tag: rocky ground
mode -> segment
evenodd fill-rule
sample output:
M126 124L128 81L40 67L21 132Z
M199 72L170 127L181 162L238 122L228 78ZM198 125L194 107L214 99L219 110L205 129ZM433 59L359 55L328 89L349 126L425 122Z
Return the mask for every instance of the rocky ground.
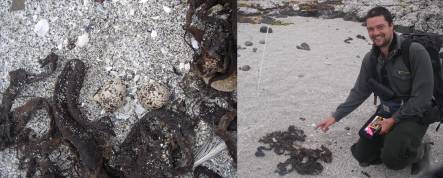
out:
M17 108L33 97L51 98L54 92L54 85L66 62L72 59L79 59L86 64L87 71L79 99L80 110L92 121L104 116L110 116L116 135L111 141L113 148L117 149L136 122L144 115L161 106L170 110L182 110L196 122L193 150L208 142L214 133L212 123L217 118L203 118L202 113L208 112L204 108L227 111L235 110L236 96L231 85L230 92L220 92L206 85L192 70L194 50L185 41L185 31L183 27L189 7L186 2L176 0L164 1L141 0L137 1L121 0L107 0L45 1L8 0L0 2L0 92L4 92L10 83L9 72L21 68L33 73L42 73L44 69L40 68L39 59L43 59L52 52L59 56L57 70L46 79L26 86L13 104L12 109ZM0 177L23 177L26 173L26 169L19 168L18 151L13 147L0 151ZM232 177L236 174L235 163L226 149L217 156L203 164L224 177ZM48 132L49 124L48 113L39 110L26 126L41 136ZM63 146L58 149L63 157L69 157L69 150ZM154 95L146 85L154 86ZM58 164L64 164L62 160L53 160ZM153 96L146 100L141 96ZM76 175L65 174L70 178ZM187 35L187 41L191 40Z
M280 177L281 170L277 165L288 160L289 156L276 154L272 151L264 151L257 156L257 148L264 145L260 139L273 132L288 130L289 124L302 129L306 135L305 141L296 143L306 148L318 149L323 145L332 151L332 163L319 162L325 169L318 175L301 175L295 171L287 174L282 177L390 177L416 177L409 174L410 167L399 171L392 171L381 165L362 168L351 156L350 147L358 138L357 132L375 110L371 97L355 111L340 122L336 124L326 134L314 129L315 124L329 115L346 97L354 82L359 70L363 57L372 45L365 28L360 21L364 11L375 4L386 5L391 9L400 9L400 1L319 1L315 4L310 1L240 1L239 24L238 28L239 82L238 100L240 104L238 110L239 119L239 177ZM404 32L408 30L424 30L419 23L427 21L420 18L429 10L423 1L409 4L405 7L418 7L415 17L408 20L406 16L399 19L397 30ZM443 138L439 132L435 132L436 124L429 126L428 133L434 143L431 163L432 167L441 166L443 154L439 146ZM441 19L441 3L436 1L426 1L431 7L440 7L430 19ZM441 28L436 21L427 25L433 28L430 32L441 33ZM361 15L349 13L353 7ZM406 21L410 21L414 26L410 28ZM266 26L271 27L267 31Z

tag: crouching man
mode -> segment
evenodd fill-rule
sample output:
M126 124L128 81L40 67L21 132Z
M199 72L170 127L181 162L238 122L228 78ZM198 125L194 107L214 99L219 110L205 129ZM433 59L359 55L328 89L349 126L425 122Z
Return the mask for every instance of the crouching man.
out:
M367 29L369 36L373 42L373 48L364 57L358 77L345 102L338 106L335 112L330 116L318 123L316 127L326 132L330 126L339 121L354 110L361 104L374 92L381 101L376 112L359 131L360 138L351 148L352 155L363 167L371 165L384 163L388 169L399 170L412 164L412 175L417 173L428 163L429 144L423 144L423 139L429 124L422 122L423 118L431 116L424 114L432 108L433 87L434 83L433 76L433 70L429 54L421 44L412 42L409 49L410 71L404 63L400 49L404 38L395 32L391 14L385 7L375 7L368 11L366 18Z

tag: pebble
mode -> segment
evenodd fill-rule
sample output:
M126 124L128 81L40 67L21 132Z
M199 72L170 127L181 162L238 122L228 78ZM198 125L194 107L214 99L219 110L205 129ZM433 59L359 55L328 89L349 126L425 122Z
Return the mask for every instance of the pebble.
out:
M367 39L363 36L359 34L356 36L356 37L363 40L365 40Z
M300 117L299 119L303 121L307 120L305 119L307 118Z
M296 46L296 48L301 50L305 50L309 51L310 50L310 46L306 43L304 42L298 46Z
M84 34L78 37L77 39L76 46L81 47L82 47L86 46L89 41L89 35L88 33L84 33Z
M38 36L42 37L46 35L48 33L49 29L49 23L47 19L42 19L35 25L34 30L34 31Z
M260 32L263 33L272 33L273 32L272 28L265 26L261 26L260 28Z
M350 127L346 126L348 127L345 127L345 130L350 130Z
M13 11L21 10L25 9L25 0L13 0L12 3L10 10Z
M260 40L259 43L261 44L265 44L265 40Z
M240 67L240 70L244 71L248 71L252 68L248 65L244 65Z
M257 48L253 48L252 50L253 52L257 52L258 49Z
M252 46L254 44L252 43L253 42L247 41L245 42L245 46Z
M349 44L351 40L354 40L350 37L348 37L348 38L344 40L344 42Z

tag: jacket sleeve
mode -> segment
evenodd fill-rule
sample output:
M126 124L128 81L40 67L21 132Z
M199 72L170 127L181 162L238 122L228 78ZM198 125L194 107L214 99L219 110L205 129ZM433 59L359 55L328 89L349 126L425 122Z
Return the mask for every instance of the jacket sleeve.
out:
M367 53L364 58L361 66L359 74L353 88L351 90L347 98L343 103L338 106L336 110L332 115L335 118L337 122L350 113L363 103L369 96L372 92L369 88L368 84L368 80L370 75L369 71L369 67L370 53Z
M397 112L393 114L393 117L397 122L403 119L418 117L423 117L424 112L431 107L431 103L433 94L434 82L433 70L431 60L429 55L425 48L421 45L417 43L412 43L410 47L410 56L412 77L411 81L412 85L410 97L400 108Z

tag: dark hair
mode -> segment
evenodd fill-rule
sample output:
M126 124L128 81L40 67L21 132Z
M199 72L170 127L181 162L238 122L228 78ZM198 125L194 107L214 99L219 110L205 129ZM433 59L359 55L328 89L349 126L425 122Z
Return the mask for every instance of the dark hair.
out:
M392 24L393 20L393 19L392 15L389 10L381 6L378 6L373 8L368 11L366 17L365 16L365 21L369 18L379 16L383 16L390 26Z

